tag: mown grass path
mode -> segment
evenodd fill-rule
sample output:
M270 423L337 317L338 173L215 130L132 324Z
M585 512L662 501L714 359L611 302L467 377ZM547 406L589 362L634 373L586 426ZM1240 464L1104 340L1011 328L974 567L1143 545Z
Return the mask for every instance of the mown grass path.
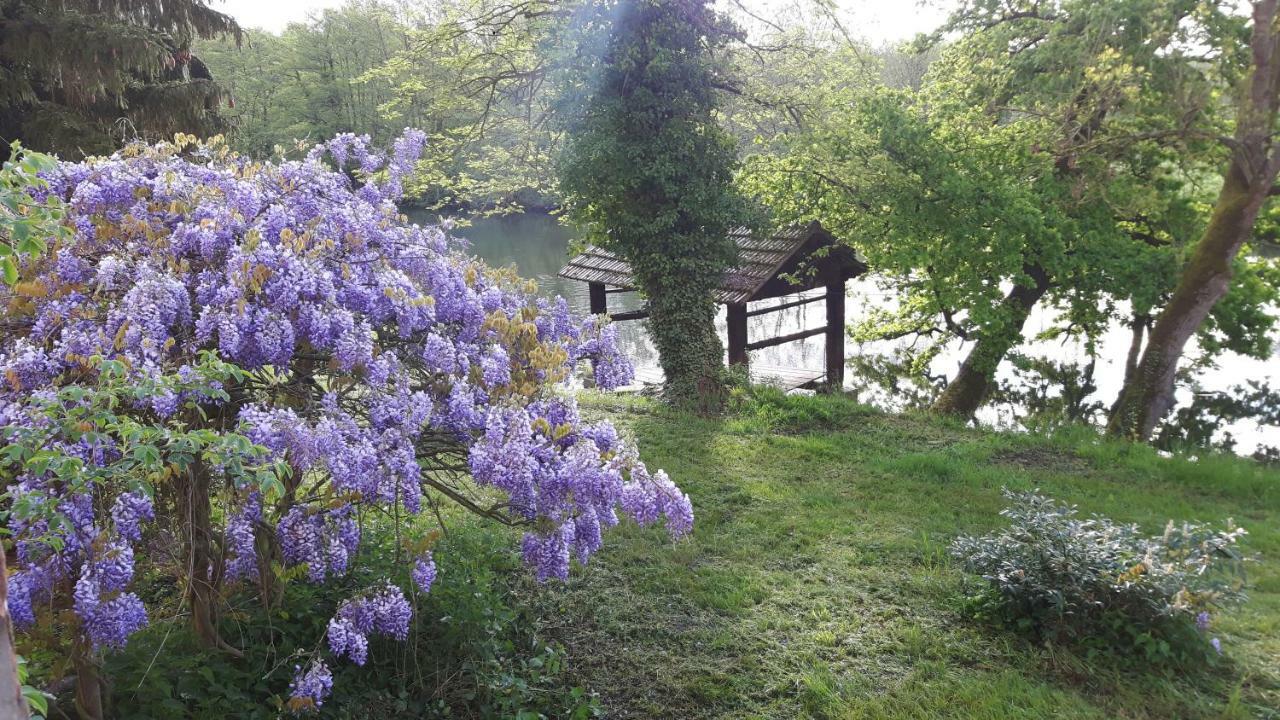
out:
M535 594L542 631L568 647L573 681L600 693L610 718L1185 718L1280 717L1280 473L1236 458L1167 459L1144 447L1103 443L1087 432L1049 439L983 432L927 418L878 414L837 398L790 399L766 393L727 418L710 420L671 414L642 399L587 398L583 406L631 430L650 468L664 467L693 498L697 519L693 538L672 546L658 530L621 529L606 538L606 549L587 571ZM947 544L956 534L985 532L998 525L1002 486L1043 492L1156 533L1169 518L1222 521L1231 516L1251 532L1245 548L1262 556L1250 569L1250 601L1215 621L1229 659L1222 667L1189 674L1126 669L1113 657L1087 658L1060 648L1034 646L1007 630L977 622L964 613L965 579L947 557Z

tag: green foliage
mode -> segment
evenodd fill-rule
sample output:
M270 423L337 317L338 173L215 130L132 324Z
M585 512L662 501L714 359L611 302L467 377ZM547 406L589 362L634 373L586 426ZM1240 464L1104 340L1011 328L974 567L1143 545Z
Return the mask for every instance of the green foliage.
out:
M1244 384L1233 386L1223 393L1207 392L1192 384L1195 391L1191 402L1177 409L1160 428L1152 443L1163 450L1195 452L1200 449L1212 449L1224 452L1236 451L1236 438L1224 428L1246 418L1261 426L1280 427L1280 393L1266 382L1250 380ZM1264 445L1255 451L1254 458L1271 461L1280 448Z
M419 596L407 643L377 638L364 667L345 663L334 666L334 690L317 717L357 720L392 717L439 718L588 718L598 716L596 699L581 689L565 686L564 651L535 637L516 594L527 580L504 532L460 518L449 534L436 543L440 574L429 595ZM287 654L287 648L308 648L324 635L327 623L343 599L384 577L407 586L409 564L397 555L396 529L389 520L366 518L369 541L357 573L335 584L288 583L282 601L267 610L251 595L229 596L223 621L227 631L246 651L243 660L196 647L184 629L182 617L160 620L134 638L126 650L109 658L106 670L114 679L112 703L133 718L277 718L284 706L295 664L302 661ZM172 587L158 584L150 589L176 602ZM254 706L263 698L273 698L269 703Z
M1202 230L1224 152L1213 138L1226 120L1217 95L1240 65L1240 22L1214 5L1157 0L963 3L945 28L956 40L942 46L918 90L869 89L840 77L816 87L806 123L750 162L743 185L763 196L782 220L817 219L859 248L899 300L897 310L873 314L856 332L863 339L919 336L936 345L973 341L972 368L990 378L1008 350L1017 350L1028 310L1009 293L1010 286L1037 287L1030 302L1050 304L1059 316L1053 333L1092 339L1131 310L1142 315L1163 304L1184 253ZM1256 353L1271 320L1253 312L1261 293L1247 284L1241 309L1223 311L1205 349L1247 348ZM1207 44L1220 53L1206 63L1199 49Z
M740 419L758 427L771 429L775 432L793 434L817 432L832 432L855 425L866 417L878 414L869 406L856 404L839 395L823 394L798 402L781 390L764 385L751 385L734 389L729 409Z
M426 209L494 213L557 207L561 199L555 183L555 160L563 144L565 124L557 114L576 115L581 95L594 87L599 42L614 10L586 3L537 0L512 4L495 0L449 0L425 6L376 0L352 0L290 26L278 35L250 30L243 46L227 38L201 42L198 49L219 80L235 97L234 107L224 112L234 123L230 143L242 152L260 157L292 148L296 140L350 131L385 140L406 125L423 129L432 136L415 178L406 185L411 198ZM760 152L793 127L813 103L808 96L814 86L837 76L866 85L881 69L887 83L917 83L925 63L916 57L858 47L797 23L768 28L767 52L741 45L719 46L716 52L740 82L719 102L718 119L743 153ZM883 54L882 64L867 61Z
M30 709L32 720L42 720L48 713L49 700L51 696L47 693L28 684L29 671L26 659L20 656L16 656L17 676L22 694Z
M433 5L432 12L409 31L405 46L379 67L362 76L361 82L387 82L394 95L382 108L385 118L434 130L420 177L409 186L410 194L431 208L465 205L484 212L508 212L530 207L548 208L558 203L554 183L554 157L561 142L561 131L552 120L553 102L559 91L557 65L561 63L568 22L576 4L537 0L512 4L498 0L451 0Z
M32 195L33 191L47 187L47 183L38 176L40 172L51 169L55 161L49 156L27 150L15 140L10 147L10 159L0 167L0 273L5 284L13 287L19 280L19 261L22 256L35 257L45 251L49 241L67 237L68 231L61 223L63 212L59 199L51 194L39 202Z
M184 394L224 402L229 398L223 384L243 378L243 371L206 350L184 375L134 377L124 361L96 357L84 358L84 365L97 373L94 385L68 385L55 392L33 398L32 407L43 421L38 424L5 426L6 444L0 451L0 477L7 480L28 474L39 478L51 472L67 493L85 493L97 486L104 492L140 492L152 497L171 477L186 473L194 463L202 462L221 469L229 479L270 493L284 490L279 477L288 473L287 464L266 460L267 451L241 434L194 427L188 422L159 423L134 411L157 396ZM50 532L30 538L37 543L48 543L54 552L61 551L61 539L51 530L69 521L46 492L26 492L16 495L8 483L1 520L15 519L29 526L43 522ZM107 443L116 451L85 459L78 443L95 448ZM186 412L204 414L195 398L184 402Z
M1120 525L1104 517L1079 518L1076 509L1034 492L1004 491L1009 504L1001 513L1010 523L1008 528L987 536L965 536L955 539L950 551L971 572L980 575L989 585L980 599L989 601L997 615L1018 629L1053 640L1082 642L1093 648L1137 654L1149 662L1204 660L1208 641L1194 632L1198 616L1207 631L1211 611L1243 600L1243 557L1235 545L1246 532L1229 524L1224 532L1199 523L1168 523L1162 536L1144 537L1134 525Z
M734 141L717 123L714 115L721 89L732 84L719 53L737 31L702 0L622 0L592 9L596 14L580 22L588 28L572 88L586 99L567 124L568 142L560 163L559 178L570 218L583 229L585 240L619 252L629 262L650 309L649 328L659 352L669 398L677 404L713 408L723 402L723 348L714 329L715 304L711 294L737 251L727 231L749 219L748 206L731 184L737 163ZM581 98L571 95L564 101L568 107Z
M228 35L239 37L240 31L233 18L209 8L207 0L62 0L16 0L0 5L0 24L5 28L0 41L0 59L4 80L0 96L0 137L22 140L29 147L70 157L107 153L135 135L148 139L166 139L178 131L211 136L223 127L216 110L222 94L203 63L189 53L192 39Z
M236 101L226 114L234 127L230 139L234 148L256 157L266 157L281 149L293 149L297 141L315 142L345 131L372 135L376 142L385 144L408 123L395 124L383 117L380 107L392 99L392 88L385 82L358 82L358 78L392 58L395 48L409 41L406 22L386 4L362 3L325 11L311 20L289 25L280 36L257 30L248 31L243 45L227 38L209 40L200 45L201 54ZM426 122L427 118L411 118L415 123Z
M1010 381L1002 381L993 398L993 403L1005 410L1017 424L1030 429L1048 431L1075 424L1097 425L1105 421L1106 406L1096 398L1098 388L1095 379L1096 357L1085 363L1071 361L1057 362L1048 358L1033 357L1022 353L1010 353L1009 361L1012 377Z
M1275 257L1250 257L1242 255L1235 258L1232 282L1226 295L1216 303L1198 334L1200 348L1211 358L1221 354L1224 350L1259 359L1268 359L1272 356L1273 342L1270 334L1277 324L1274 310L1280 302L1280 265Z

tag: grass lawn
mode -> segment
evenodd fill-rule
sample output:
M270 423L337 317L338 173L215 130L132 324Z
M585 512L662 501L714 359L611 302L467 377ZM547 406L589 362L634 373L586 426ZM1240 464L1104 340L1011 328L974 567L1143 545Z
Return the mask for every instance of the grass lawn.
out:
M673 414L644 399L616 396L583 398L584 410L630 428L651 468L664 468L693 498L697 519L693 538L673 545L660 530L628 526L607 534L605 550L566 584L549 584L532 596L541 633L568 648L570 681L597 692L610 718L1213 718L1280 717L1280 473L1237 458L1165 459L1146 447L1101 442L1087 432L1050 439L980 431L924 417L883 415L838 398L788 398L767 393L724 419L703 419ZM1004 486L1043 492L1156 533L1168 519L1235 520L1249 530L1245 549L1262 557L1250 567L1250 601L1214 620L1228 659L1218 667L1183 675L1126 669L1111 656L1089 659L1060 648L1033 645L1010 631L974 620L963 610L967 581L947 556L947 544L957 534L986 532L1000 525Z

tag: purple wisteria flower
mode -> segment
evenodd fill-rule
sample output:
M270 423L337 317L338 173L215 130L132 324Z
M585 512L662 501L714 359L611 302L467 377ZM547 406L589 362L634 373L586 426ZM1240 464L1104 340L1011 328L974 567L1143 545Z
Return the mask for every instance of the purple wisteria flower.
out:
M363 665L367 658L369 635L384 635L399 640L407 639L412 612L410 605L400 588L388 583L370 594L347 601L328 625L327 637L330 650L338 657L345 656L357 665Z
M322 660L316 660L311 663L305 671L299 666L295 666L295 675L290 687L290 696L289 707L294 714L318 710L332 690L333 681L332 674L327 665Z
M230 556L225 571L228 579L236 580L251 578L258 572L256 546L256 524L261 520L262 514L261 495L256 492L252 492L242 506L233 514L226 527L226 542Z
M1206 611L1200 611L1196 617L1196 625L1199 630L1203 632L1208 630L1210 626L1210 614Z
M144 522L151 522L155 518L153 505L150 497L142 493L130 492L118 495L111 512L117 534L131 542L138 542L141 538L141 527Z
M415 559L413 570L411 572L411 578L420 591L424 593L429 593L437 575L437 568L432 555L431 551L427 551L425 554Z

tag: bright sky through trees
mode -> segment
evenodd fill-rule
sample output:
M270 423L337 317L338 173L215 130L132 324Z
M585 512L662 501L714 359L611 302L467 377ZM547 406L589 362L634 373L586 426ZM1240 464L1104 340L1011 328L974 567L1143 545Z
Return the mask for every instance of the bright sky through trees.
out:
M837 0L847 27L850 32L875 44L891 43L912 38L916 33L932 31L944 20L946 10L954 4L948 0L929 0L924 4L911 0ZM213 3L214 8L232 15L245 27L255 27L278 33L290 23L303 21L311 14L342 5L345 0L220 0ZM768 17L786 3L778 0L747 0L746 5L763 17Z

